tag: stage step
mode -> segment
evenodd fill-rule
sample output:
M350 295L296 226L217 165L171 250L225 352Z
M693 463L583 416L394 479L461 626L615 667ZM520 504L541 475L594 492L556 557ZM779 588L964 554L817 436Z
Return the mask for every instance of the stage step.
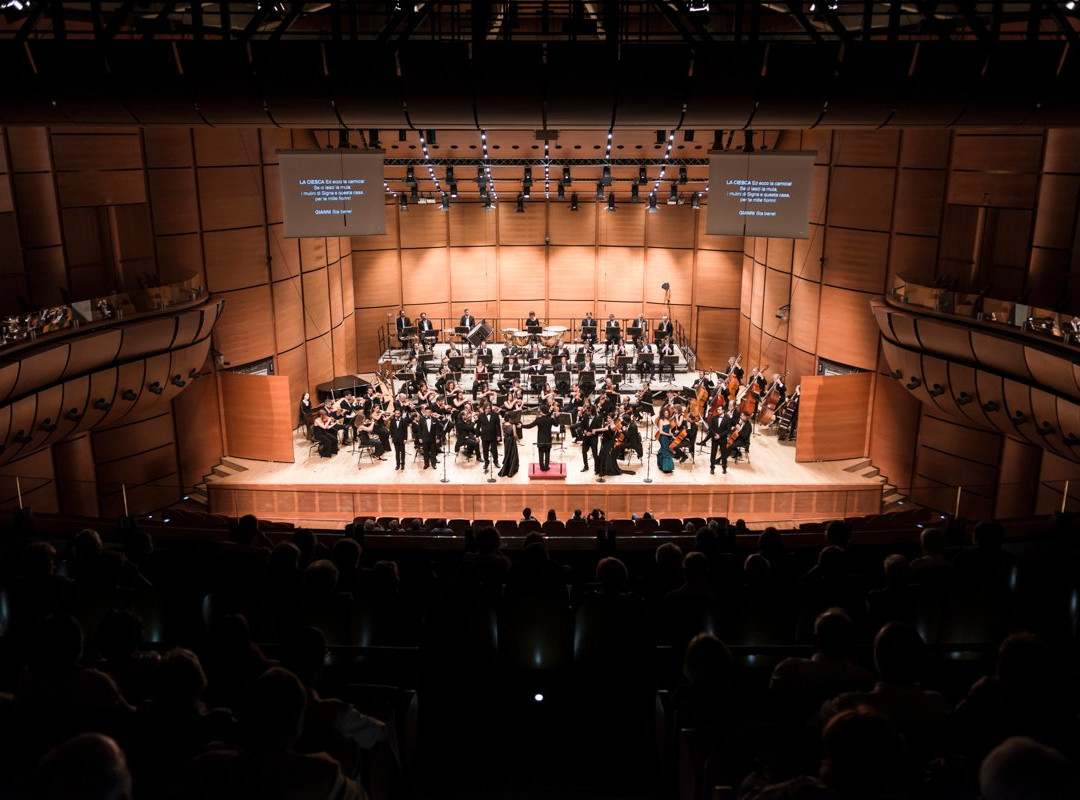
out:
M873 466L872 462L869 458L865 458L851 465L844 468L845 471L853 473L858 473L867 468Z

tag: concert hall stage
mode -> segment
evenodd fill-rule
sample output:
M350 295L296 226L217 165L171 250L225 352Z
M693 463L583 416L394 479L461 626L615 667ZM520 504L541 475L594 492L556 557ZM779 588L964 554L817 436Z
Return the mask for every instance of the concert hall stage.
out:
M730 462L727 474L709 475L709 450L698 451L695 463L676 464L675 472L667 476L632 457L628 467L636 474L609 477L601 484L591 471L583 473L580 446L570 441L552 450L552 461L566 463L567 479L556 481L529 480L528 464L536 459L531 435L518 446L522 466L515 477L488 481L482 463L450 454L444 468L442 458L437 470L425 470L409 443L406 471L395 471L392 451L384 463L359 457L346 446L334 458L322 459L302 435L295 438L295 463L275 463L229 458L247 470L208 483L210 512L231 515L251 514L313 527L339 528L359 515L498 519L519 517L522 508L529 505L539 519L552 507L563 520L576 509L602 508L610 520L650 511L657 517L722 516L754 523L794 523L879 513L883 489L880 478L865 478L844 468L863 463L865 459L799 464L794 461L795 444L779 442L775 436L754 434L749 461ZM645 462L649 462L647 440Z

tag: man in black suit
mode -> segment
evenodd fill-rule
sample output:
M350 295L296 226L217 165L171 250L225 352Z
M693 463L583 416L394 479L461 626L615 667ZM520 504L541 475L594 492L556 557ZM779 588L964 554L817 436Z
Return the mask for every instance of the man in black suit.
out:
M580 336L583 343L587 342L593 344L597 341L597 323L591 311L587 313L585 318L581 320L580 331Z
M400 309L396 321L396 325L397 337L400 343L404 346L407 340L403 337L403 332L405 328L411 327L412 324L404 309Z
M582 472L586 472L590 469L588 460L590 451L595 461L598 455L598 447L597 436L592 430L596 418L590 405L584 406L578 417L577 426L581 440L583 463Z
M667 338L659 347L660 366L657 371L662 378L664 361L668 356L676 356L675 347L670 338ZM670 372L670 380L674 383L675 377L675 365L672 363L667 366Z
M673 337L673 324L666 314L658 324L654 334L654 340L658 345L666 339Z
M421 443L425 469L430 468L435 469L438 464L439 435L441 430L441 424L431 416L431 406L423 406L422 415L419 425L419 436Z
M537 428L537 445L539 457L540 471L549 471L550 461L550 453L552 441L552 427L556 424L548 406L542 406L539 415L530 423L521 428Z
M736 438L729 447L727 443L727 439L723 439L722 458L721 464L723 473L726 473L727 462L732 451L738 449L744 450L748 449L752 430L752 426L750 422L749 417L746 413L742 413L738 422L734 423L733 430L737 430L738 434Z
M389 424L389 431L395 454L395 471L405 469L405 457L410 425L402 415L401 407L395 407L394 413Z
M463 313L459 321L459 326L464 327L473 328L476 323L475 318L469 313L469 309L465 308Z
M478 421L478 426L485 469L489 469L489 464L493 462L496 469L500 466L499 461L498 444L501 428L499 416L494 412L489 403L485 403Z
M483 342L476 350L476 354L477 360L490 359L492 355L492 352L487 342Z
M421 312L417 325L418 334L421 348L426 349L433 341L433 324L427 317L426 312Z
M707 433L710 443L710 473L714 474L717 461L717 455L718 449L722 452L726 445L726 440L731 431L732 419L722 406L717 413L709 418Z

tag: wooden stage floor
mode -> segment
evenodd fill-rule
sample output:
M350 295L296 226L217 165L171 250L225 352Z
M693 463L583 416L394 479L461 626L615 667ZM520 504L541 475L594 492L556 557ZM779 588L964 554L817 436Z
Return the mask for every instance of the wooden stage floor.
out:
M521 468L516 476L488 482L482 462L450 455L436 470L424 470L410 443L405 472L395 471L392 451L385 462L372 463L343 448L334 458L322 459L302 435L295 436L295 463L273 463L229 458L247 470L208 483L210 512L231 515L251 514L320 528L339 528L359 515L440 517L478 519L518 518L523 507L530 506L539 519L552 507L563 520L576 509L603 508L610 519L651 511L656 517L723 516L755 523L794 523L880 513L883 484L844 469L866 461L861 459L816 463L795 463L795 444L778 441L775 436L754 433L749 461L730 462L727 474L710 475L708 448L667 476L657 471L654 456L651 471L633 455L629 464L619 462L635 474L609 477L601 484L591 471L583 473L580 446L570 441L552 449L552 461L566 464L566 480L529 480L528 463L535 460L532 429L519 445ZM649 462L647 438L644 462Z

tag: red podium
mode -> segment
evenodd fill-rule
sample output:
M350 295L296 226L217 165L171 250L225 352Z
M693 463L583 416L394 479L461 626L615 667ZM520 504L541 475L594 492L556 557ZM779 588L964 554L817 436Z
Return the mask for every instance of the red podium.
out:
M528 475L529 479L546 480L564 480L567 475L565 463L550 462L548 471L542 471L538 462L534 462L529 464Z

